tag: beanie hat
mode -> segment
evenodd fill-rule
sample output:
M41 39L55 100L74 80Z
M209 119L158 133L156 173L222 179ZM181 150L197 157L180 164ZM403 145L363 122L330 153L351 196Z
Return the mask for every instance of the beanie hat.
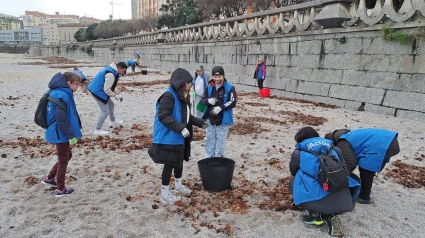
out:
M219 66L215 66L212 70L212 74L215 75L224 75L224 71L223 67Z

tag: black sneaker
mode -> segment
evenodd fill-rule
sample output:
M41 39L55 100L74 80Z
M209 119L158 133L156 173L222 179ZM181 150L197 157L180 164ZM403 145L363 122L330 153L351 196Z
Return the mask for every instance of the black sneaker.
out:
M344 235L341 229L341 222L338 216L330 215L327 221L328 226L329 230L329 235L338 237L342 237Z
M57 184L54 179L49 180L46 175L42 180L41 183L47 185L54 187L57 187Z
M308 215L304 215L303 214L302 219L305 224L312 225L320 226L324 224L324 222L322 218L321 214L317 213L309 213Z
M371 203L370 199L363 199L359 197L358 197L356 201L357 203L364 204L370 204Z

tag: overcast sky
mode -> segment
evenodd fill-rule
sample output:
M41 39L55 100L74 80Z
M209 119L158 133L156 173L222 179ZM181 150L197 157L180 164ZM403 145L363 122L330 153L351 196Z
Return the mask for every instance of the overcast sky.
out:
M105 20L108 19L112 11L112 6L110 3L112 0L0 0L0 13L1 13L18 17L25 14L25 10L38 11L47 14L54 15L56 11L62 14L72 14L82 16L86 15ZM114 5L114 19L131 19L131 0L113 0L114 4L122 4L120 5Z

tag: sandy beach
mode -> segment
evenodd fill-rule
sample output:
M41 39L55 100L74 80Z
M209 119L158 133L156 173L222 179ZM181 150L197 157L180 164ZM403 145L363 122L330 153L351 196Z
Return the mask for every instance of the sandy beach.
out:
M290 175L288 167L290 156L295 146L294 134L302 127L309 125L318 130L321 136L336 129L349 128L379 127L398 132L401 151L375 180L372 190L372 205L357 204L352 212L341 215L342 229L346 237L424 237L425 205L425 123L421 122L365 112L352 111L325 105L283 99L279 97L261 98L249 88L235 85L238 96L238 103L234 111L235 123L230 132L226 146L226 157L235 160L236 164L231 191L213 194L202 189L197 163L205 153L202 129L196 130L191 159L184 165L183 182L194 191L192 197L183 197L181 204L172 206L159 203L162 165L154 164L146 152L151 140L156 101L168 86L169 72L148 68L148 75L130 74L120 78L119 87L124 98L122 103L115 101L115 114L117 119L125 122L124 127L116 129L108 128L108 118L102 129L110 131L110 137L95 137L93 132L99 112L97 104L82 84L74 96L83 126L83 137L73 149L73 157L69 163L66 178L67 185L76 189L72 195L56 198L52 189L40 184L42 177L47 174L57 159L54 153L54 146L44 143L44 130L33 122L35 109L51 78L55 73L71 71L75 64L91 79L101 68L99 63L86 61L54 63L25 55L0 54L0 192L0 237L233 237L327 237L327 225L319 228L304 225L299 217L306 212L292 207L286 184ZM410 169L403 171L393 163L398 160L403 162L399 165ZM414 176L400 177L416 171Z

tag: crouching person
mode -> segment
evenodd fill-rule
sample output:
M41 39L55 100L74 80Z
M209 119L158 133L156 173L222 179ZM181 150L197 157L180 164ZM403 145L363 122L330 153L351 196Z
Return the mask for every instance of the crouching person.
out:
M355 202L353 202L359 192L360 184L354 179L350 178L343 159L338 148L332 146L332 141L320 137L317 131L310 127L305 127L298 131L295 137L297 144L291 158L289 166L291 174L294 176L289 185L292 192L295 205L301 205L309 213L301 218L305 224L320 226L327 223L330 236L342 236L341 222L337 214L351 211L354 207ZM341 183L334 183L342 186L334 191L330 183L320 182L323 174L319 172L321 164L319 157L323 159L322 155L330 156L342 170Z
M164 164L162 175L162 183L160 201L168 204L172 204L181 199L170 193L169 186L172 173L174 170L175 183L174 192L186 195L191 195L191 190L182 184L183 160L188 161L190 156L190 143L192 139L192 125L205 128L208 124L201 119L195 117L190 114L190 90L193 78L187 70L179 68L172 73L170 81L170 87L159 98L156 105L156 113L154 122L153 137L153 143L148 152L155 163Z

